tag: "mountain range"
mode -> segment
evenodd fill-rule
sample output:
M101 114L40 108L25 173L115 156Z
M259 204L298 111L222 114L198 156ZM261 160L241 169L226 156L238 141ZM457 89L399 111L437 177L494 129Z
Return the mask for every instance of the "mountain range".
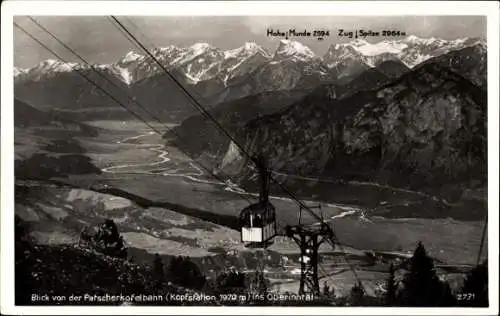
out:
M331 45L323 57L318 56L308 47L296 41L288 40L281 40L275 52L271 54L260 46L253 42L248 42L238 48L225 51L212 46L207 43L197 43L187 47L179 47L172 45L165 47L152 49L151 53L164 67L180 69L188 83L194 84L201 81L217 78L226 83L232 79L253 71L263 64L275 65L290 59L304 62L321 61L330 69L335 69L339 78L346 75L338 70L353 61L359 62L359 67L374 67L383 61L390 60L401 60L407 67L412 68L430 58L455 50L475 45L484 41L474 38L466 38L449 41L435 38L421 39L415 36L410 36L401 40L386 40L376 43L370 43L364 40L358 39L348 43ZM131 51L113 64L92 65L100 70L106 71L115 76L124 83L129 85L142 79L162 73L161 67L148 56ZM15 67L14 74L16 81L29 80L39 81L62 72L72 72L73 68L82 69L89 69L87 65L72 62L68 63L55 60L46 60L32 68L26 69Z
M473 233L478 222L487 215L487 53L485 43L475 39L446 40L409 37L399 41L384 41L373 44L359 40L332 46L321 58L300 42L282 40L273 54L252 42L237 49L223 51L202 42L185 48L171 46L154 50L154 55L202 102L213 117L250 153L264 153L275 178L299 199L336 203L342 214L333 216L336 232L356 266L373 265L379 250L396 250L392 255L400 257L417 236L438 241L428 248L446 258L467 256L467 239L478 240L481 235ZM119 225L133 263L121 264L73 246L39 246L19 248L17 271L35 270L21 288L54 288L54 277L44 278L47 273L75 266L81 274L62 273L59 291L67 293L70 288L88 290L100 286L111 293L120 292L118 278L132 276L142 278L147 286L156 277L136 264L150 264L160 248L163 261L179 254L198 257L192 260L211 275L230 267L244 272L264 264L271 268L269 276L296 275L289 267L300 267L301 256L278 239L274 246L287 252L241 251L238 219L233 216L241 203L209 185L197 174L200 183L189 182L191 175L179 178L183 164L177 164L176 146L222 177L231 177L231 188L257 192L257 173L240 148L193 108L186 96L149 57L130 52L114 64L89 66L52 60L45 61L29 70L15 68L14 124L16 193L16 214L29 222L34 237L45 243L72 243L77 241L81 229L111 216ZM138 100L163 123L181 122L173 131L164 135L165 149L145 141L124 143L147 135L141 126L130 124L130 130L114 131L98 128L86 121L133 118L112 100L108 94L147 119L154 119L134 102ZM277 219L292 222L297 211L292 203L272 199L281 204ZM120 162L134 174L99 176L106 171L99 167ZM162 172L172 172L175 177L161 177L153 172L141 174L144 164ZM323 261L334 267L341 250ZM272 181L271 196L284 194ZM136 293L147 289L125 281ZM98 83L106 92L88 83L82 75ZM448 232L459 232L450 238L440 238ZM168 291L187 290L168 285ZM462 225L461 220L474 221L471 225ZM379 287L377 278L369 287ZM466 193L474 196L466 202Z
M486 87L477 85L471 81L484 67L486 56L481 54L471 55L471 51L482 52L481 48L464 49L431 59L387 84L367 91L359 91L343 98L334 98L331 85L323 85L300 100L278 112L251 120L237 131L239 141L248 152L262 151L268 157L273 170L294 175L381 182L393 185L418 188L427 187L444 187L448 185L469 185L473 182L484 184L486 177ZM244 168L246 162L238 148L232 142L226 146L226 155L221 158L223 169L230 173L246 172L252 168ZM458 59L475 60L475 65L452 63ZM484 82L484 71L477 81Z
M359 40L344 44L332 45L324 57L319 57L303 44L282 39L273 55L254 43L249 43L235 50L223 51L206 44L196 44L186 48L168 47L155 50L154 54L211 112L213 116L248 148L259 148L272 158L271 164L274 170L306 176L316 175L374 180L401 185L426 186L485 178L486 98L486 44L478 39L460 39L449 41L434 38L424 39L411 36L399 41L384 41L373 44ZM192 155L214 157L222 168L244 177L241 156L236 147L205 118L198 114L181 90L145 56L129 53L114 65L94 65L107 80L93 73L89 67L47 60L31 70L16 70L15 94L17 98L35 106L57 112L62 109L80 115L84 109L96 112L117 107L110 98L81 78L75 70L90 76L127 105L134 106L134 99L139 100L159 119L169 121L174 117L183 123L174 130L182 137L181 143L171 134L165 135L171 144L182 147ZM123 80L123 69L128 69L128 80ZM115 119L117 115L108 113L106 119Z
M209 107L225 101L233 100L267 91L304 89L310 92L321 83L335 83L344 84L365 71L373 68L385 61L394 61L411 68L428 59L452 51L478 44L484 46L483 40L466 38L449 41L434 38L424 39L411 36L401 40L385 41L373 44L362 40L356 40L348 43L331 45L324 56L318 56L306 46L296 41L281 40L273 54L255 43L245 43L242 47L225 51L204 43L197 43L188 47L169 46L152 50L152 55L201 101ZM185 96L162 70L160 66L147 55L130 52L115 63L89 66L84 64L47 60L30 69L14 68L16 98L38 107L68 110L79 110L83 108L117 108L116 103L80 76L78 72L86 74L125 104L133 106L133 98L148 106L154 115L162 119L172 119L172 113L180 113L181 119L195 112ZM121 118L127 113L114 109L115 113L110 116ZM121 90L128 91L126 98ZM92 67L100 74L96 75Z
M267 91L238 99L222 102L210 110L211 115L227 130L233 133L253 119L262 116L281 110L310 93L315 92L305 89L280 90ZM182 122L180 126L174 129L174 133L167 133L167 137L172 144L183 149L192 155L197 156L204 152L208 152L218 155L228 146L227 136L219 131L213 123L203 115L193 115ZM403 63L395 61L386 61L373 68L367 70L343 85L330 84L328 88L332 98L340 99L352 93L362 90L370 90L390 82L392 78L396 78L410 70Z
M269 158L272 169L278 172L301 176L380 182L398 186L419 188L478 185L486 180L486 51L482 43L431 58L411 69L399 61L387 60L372 68L366 70L345 84L323 84L295 99L280 103L284 106L273 113L249 112L252 107L259 103L257 95L244 104L244 99L215 107L211 113L232 133L247 152L261 151ZM252 169L237 146L212 127L209 122L199 114L184 121L176 130L185 139L204 139L200 142L186 141L179 144L196 156L209 153L218 157L219 166L227 175L239 175L241 182L253 178ZM190 137L194 125L207 133L203 136ZM245 108L245 118L232 119Z

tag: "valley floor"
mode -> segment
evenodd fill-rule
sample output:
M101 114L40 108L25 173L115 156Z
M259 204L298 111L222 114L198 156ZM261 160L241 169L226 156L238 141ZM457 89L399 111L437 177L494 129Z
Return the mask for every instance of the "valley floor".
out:
M253 270L262 259L269 269L267 276L273 280L273 289L296 292L298 288L298 247L287 238L277 237L273 245L264 252L245 248L240 241L240 236L234 224L241 209L258 196L245 192L231 183L224 183L207 177L203 170L176 149L164 146L160 136L150 133L145 127L133 122L100 122L99 126L109 129L96 138L81 138L80 142L93 163L103 172L99 175L75 175L58 179L50 185L46 182L17 180L16 184L26 198L16 199L16 214L33 224L33 236L42 244L72 244L78 241L79 232L83 227L101 222L104 218L112 218L117 224L135 260L150 263L155 252L167 259L179 255L190 256L209 275L232 266L240 270ZM359 203L337 204L330 201L309 201L315 204L320 203L323 216L330 220L340 240L374 293L379 290L388 270L388 257L381 254L374 265L369 266L365 251L394 252L400 260L412 253L418 241L422 241L431 256L443 264L456 265L473 265L475 261L481 238L482 221L465 221L448 218L404 218L385 217L382 212L371 214L359 197ZM348 291L354 285L351 272L342 270L342 257L337 250L325 246L320 249L323 254L331 254L338 259L323 263L324 274L328 275L320 281L326 281L340 293ZM280 229L289 224L297 224L298 209L292 200L274 195L271 199L277 210L277 218ZM415 198L406 193L396 198L402 200ZM312 223L313 219L305 216L302 221ZM386 198L381 195L381 202L386 202ZM443 270L443 274L453 276ZM65 188L61 183L69 184Z

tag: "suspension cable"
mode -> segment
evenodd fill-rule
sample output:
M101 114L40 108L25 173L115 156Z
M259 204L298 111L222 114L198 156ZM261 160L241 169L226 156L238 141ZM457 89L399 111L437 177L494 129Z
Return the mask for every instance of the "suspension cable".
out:
M487 228L488 226L487 221L487 217L484 218L483 224L482 235L479 249L476 262L476 266L478 266L480 263L481 258L484 244L485 239L486 235Z
M102 91L109 97L113 99L117 103L141 121L150 127L154 131L161 136L163 134L159 132L150 125L138 115L134 113L127 108L120 102L105 90L96 83L80 72L77 69L70 65L71 68L76 72ZM35 41L44 48L50 52L56 57L63 62L67 63L68 62L44 44L15 22L14 21L14 25L28 36ZM90 65L83 58L71 49L68 46L61 42L52 34L57 41L66 48L82 60L85 64ZM200 163L196 163L201 167L207 171L212 176L223 183L226 182L210 172L212 171L205 167ZM234 192L251 204L253 202L249 200L246 195L238 192ZM223 270L224 268L215 260L217 266ZM188 158L189 156L180 149L178 150L182 151ZM46 32L51 33L44 28L43 28ZM97 72L93 66L92 68L93 70ZM190 185L195 186L191 182Z
M105 90L98 84L87 76L77 68L71 65L69 65L75 72L91 83L102 92L106 94L110 98L119 105L124 108L136 118L143 122L151 129L157 133L161 135L161 132L160 132L144 120L136 113L128 109L116 98ZM65 59L60 56L39 40L36 38L22 27L15 22L13 22L15 27L16 27L40 45L51 53L60 60L66 63Z
M142 49L149 57L155 61L158 65L167 75L182 91L186 96L192 103L196 109L216 124L219 130L238 146L245 154L248 157L254 162L254 157L245 150L242 147L220 124L210 113L203 108L203 107L192 95L179 81L179 80L172 75L161 63L125 26L115 17L111 15L111 17Z
M114 87L120 90L123 92L122 88L117 84L111 80L105 75L97 70L94 66L87 61L73 49L67 45L46 28L33 18L30 16L27 17L35 24L52 38L78 58L81 61L88 66L99 76ZM129 99L135 103L153 119L160 123L165 128L162 122L153 115L143 106L131 97L126 93L124 93Z
M242 146L239 143L226 129L222 127L218 121L206 110L174 76L164 67L134 35L114 16L110 16L130 37L135 42L153 59L174 83L176 83L192 103L194 107L213 122L223 134L227 136L251 161L255 163L255 157L247 152L247 150ZM324 220L316 214L306 205L301 201L281 183L271 176L270 175L270 180L277 184L286 193L301 207L308 211L314 218L320 222L324 223ZM333 246L338 240L335 233L327 223L325 224L332 237L328 239ZM349 264L354 276L362 287L364 287L354 268ZM342 252L347 260L347 256L342 247L340 247Z
M111 17L107 16L107 18L111 23L127 40L140 51L142 48L133 41L128 34L124 32L122 28L118 26L114 20ZM147 59L146 62L148 62Z
M150 46L154 48L155 46L154 44L141 30L133 21L126 16L123 16L123 20L124 19L136 29L143 38L147 41Z
M98 84L76 68L71 65L70 66L73 70L100 90L128 112L138 119L159 135L163 137L163 134L146 121L141 116L127 108L127 107L116 98L104 89ZM63 58L23 28L14 22L14 25L28 36L63 62L68 63ZM62 45L74 54L87 65L91 65L86 60L52 34L47 29L42 27L42 29L48 33ZM196 163L214 178L222 183L226 183L227 182L216 175L208 168L199 162ZM142 108L148 114L162 124L160 120L156 119L150 112L135 99L126 94L129 98ZM248 197L240 192L235 191L237 194L251 204L253 203ZM118 86L91 66L93 70L114 85L115 87L119 88ZM180 136L167 126L163 124L163 127L170 131L180 139ZM178 149L188 157L190 157L183 149ZM38 22L37 25L41 26Z

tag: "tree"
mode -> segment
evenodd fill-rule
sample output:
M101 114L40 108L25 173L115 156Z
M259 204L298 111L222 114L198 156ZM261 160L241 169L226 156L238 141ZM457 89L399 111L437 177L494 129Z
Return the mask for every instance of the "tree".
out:
M216 279L215 284L215 289L214 289L217 294L230 293L237 294L241 294L246 293L247 289L246 279L244 274L236 271L231 271L220 274Z
M265 277L264 273L262 272L257 272L256 277L256 283L259 295L260 294L267 294L268 290L268 281Z
M19 215L15 215L15 227L14 231L15 235L15 239L16 247L19 246L16 244L30 242L31 240L30 236L29 235L29 225L24 221L23 221Z
M29 225L17 215L15 215L15 226L14 230L15 234L15 253L14 257L15 263L14 276L15 274L15 285L14 289L15 295L15 301L16 305L26 305L31 304L30 298L35 284L33 274L29 271L33 271L32 247L31 243L32 241L29 235Z
M362 285L360 281L351 288L351 289L349 297L349 305L354 306L361 306L363 303L364 293L365 295L364 290Z
M112 219L108 219L102 224L101 224L96 235L93 238L93 246L95 250L107 255L114 257L125 259L127 258L127 251L124 245L123 237L119 235L118 229L116 225Z
M263 298L260 303L265 304L266 304L267 300L267 295L269 291L268 288L269 281L265 278L264 272L260 271L258 271L257 270L255 279L257 292L259 296ZM243 280L243 285L245 281L246 280Z
M462 287L458 296L460 299L460 305L464 306L473 307L488 307L488 267L487 260L481 264L477 266L473 269L467 274Z
M385 305L388 306L393 306L396 304L397 286L395 279L395 270L393 264L391 263L389 271L389 275L387 281L387 285L386 283L387 290L385 294Z
M457 301L455 297L452 292L451 288L448 282L444 281L442 282L441 283L442 288L440 300L439 306L457 306Z
M327 282L325 280L324 282L323 289L323 293L325 297L328 297L330 294L330 289Z
M153 263L153 277L155 281L155 287L159 288L160 287L162 286L165 280L164 265L162 259L159 255L160 254L155 254L155 257Z
M193 262L187 257L178 256L173 258L172 259L169 265L168 272L169 279L174 283L183 286L194 289L201 289L205 285L206 279L201 272L197 265Z
M449 286L440 281L436 273L432 258L428 256L423 244L420 241L410 261L409 268L403 279L403 288L401 292L401 304L405 306L416 306L423 307L444 306L449 305L451 300L450 296L452 292L447 293Z

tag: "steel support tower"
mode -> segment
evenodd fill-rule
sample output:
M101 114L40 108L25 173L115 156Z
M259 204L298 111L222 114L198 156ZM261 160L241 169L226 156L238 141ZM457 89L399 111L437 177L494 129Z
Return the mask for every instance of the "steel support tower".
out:
M320 289L318 277L318 259L319 261L318 251L321 244L326 240L331 237L331 230L329 230L326 222L319 225L312 225L308 226L304 225L288 226L286 228L286 235L294 240L300 248L301 252L300 263L301 261L301 274L299 294L311 294L317 297L320 293Z

